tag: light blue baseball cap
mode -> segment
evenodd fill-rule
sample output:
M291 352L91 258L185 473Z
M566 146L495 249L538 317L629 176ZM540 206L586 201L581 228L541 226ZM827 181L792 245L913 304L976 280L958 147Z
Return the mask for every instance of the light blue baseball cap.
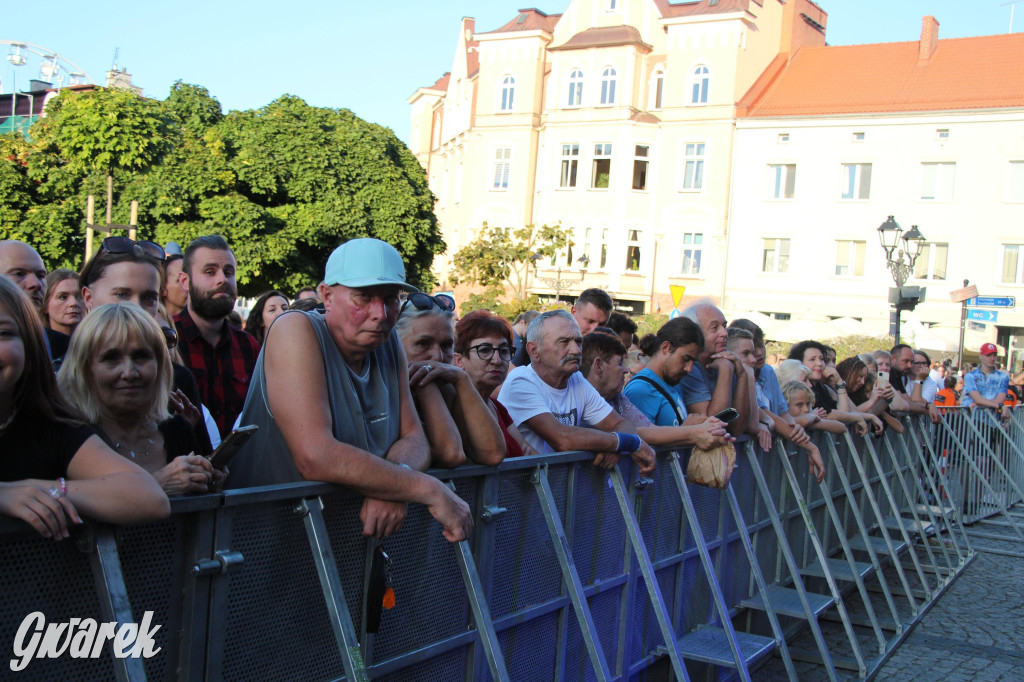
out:
M406 282L404 262L395 248L384 241L370 238L351 239L339 246L333 251L326 264L324 283L329 286L338 284L352 288L362 288L386 285L396 285L407 291L419 290Z

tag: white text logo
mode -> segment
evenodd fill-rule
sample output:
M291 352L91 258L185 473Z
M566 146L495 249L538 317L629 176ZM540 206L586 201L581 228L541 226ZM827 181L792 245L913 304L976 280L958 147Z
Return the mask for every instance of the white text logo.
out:
M153 638L161 625L151 626L153 611L146 611L141 624L127 623L119 625L114 622L99 623L91 618L82 619L72 618L68 623L51 623L47 625L44 614L37 611L26 616L16 634L13 648L14 654L21 659L10 660L10 669L17 672L25 669L32 658L56 658L67 653L74 658L98 658L107 640L112 641L115 658L150 658L162 650L155 646Z

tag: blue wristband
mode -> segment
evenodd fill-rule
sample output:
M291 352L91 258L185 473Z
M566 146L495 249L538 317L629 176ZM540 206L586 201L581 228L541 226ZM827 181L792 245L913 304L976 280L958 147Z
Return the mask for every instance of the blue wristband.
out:
M618 439L617 455L630 455L640 449L642 442L639 436L635 434L616 432L613 433Z

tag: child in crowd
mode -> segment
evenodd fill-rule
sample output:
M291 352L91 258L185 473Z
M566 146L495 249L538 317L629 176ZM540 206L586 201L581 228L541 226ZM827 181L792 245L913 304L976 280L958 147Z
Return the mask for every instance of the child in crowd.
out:
M782 386L783 395L789 407L790 414L795 418L811 412L814 402L814 392L804 384L797 381L789 381ZM812 441L799 446L808 453L809 467L819 483L824 479L825 469L818 449ZM845 426L832 420L818 420L817 424L837 425L845 433ZM832 431L833 427L826 430Z
M956 390L958 379L956 375L949 373L944 377L944 387L937 392L934 401L938 407L950 407L957 406L959 402Z

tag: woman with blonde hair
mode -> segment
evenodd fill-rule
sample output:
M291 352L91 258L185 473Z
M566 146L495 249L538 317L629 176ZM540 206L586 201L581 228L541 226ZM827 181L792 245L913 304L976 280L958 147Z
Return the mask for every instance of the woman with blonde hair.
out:
M0 276L0 513L24 520L45 537L58 540L68 537L68 525L81 523L79 511L98 520L113 523L140 523L168 516L169 502L156 484L141 469L113 453L59 393L46 347L43 330L31 301L11 280Z
M93 309L79 326L57 379L66 397L78 407L104 440L117 452L152 474L167 494L206 492L224 475L213 469L205 458L195 454L198 444L191 424L181 415L169 416L167 398L172 382L171 362L166 338L152 315L133 304L106 304Z

